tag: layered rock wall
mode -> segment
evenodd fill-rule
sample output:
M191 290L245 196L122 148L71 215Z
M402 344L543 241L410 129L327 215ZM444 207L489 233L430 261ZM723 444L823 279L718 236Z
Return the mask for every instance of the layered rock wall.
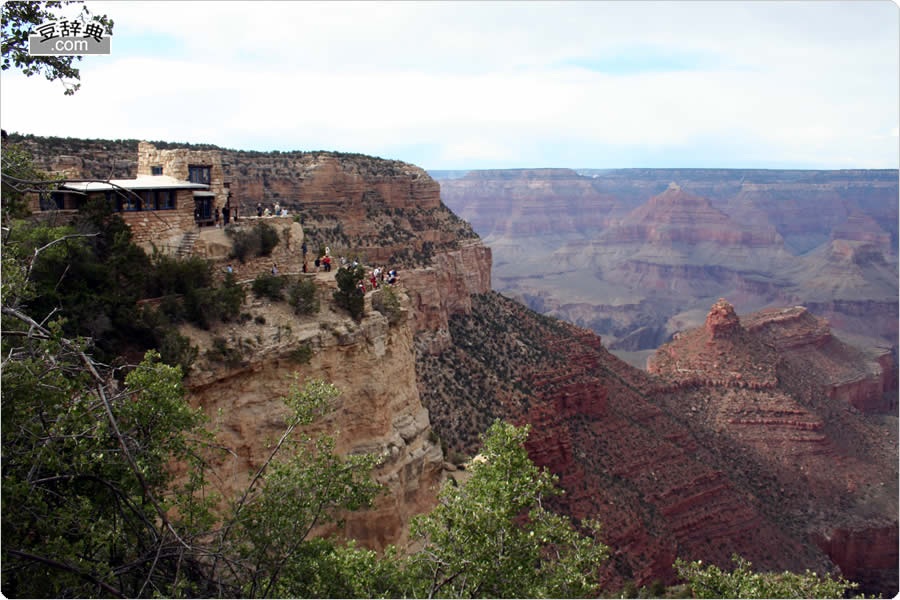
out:
M491 290L491 249L479 244L471 244L456 250L439 253L434 257L433 266L423 269L414 269L402 278L404 286L409 290L413 308L414 327L417 335L417 341L429 354L437 354L448 348L451 343L448 320L454 314L471 312L473 294L484 294Z
M374 549L407 542L409 517L432 508L442 476L443 455L440 446L431 442L428 410L422 406L417 389L412 331L405 316L398 325L389 325L387 317L373 310L359 324L326 310L318 317L298 318L283 307L261 300L252 300L244 309L266 315L265 324L219 331L232 346L245 347L254 327L263 343L255 345L237 366L202 360L186 382L191 403L204 409L217 429L217 441L235 452L224 458L216 471L224 497L231 497L247 485L248 477L268 459L272 442L283 434L288 408L279 400L288 395L291 385L312 378L321 378L337 386L343 394L329 412L307 431L336 437L336 451L342 454L374 453L384 457L373 476L386 487L373 510L347 515L345 534ZM190 329L192 340L206 347L212 334ZM310 350L310 360L305 365L294 357L298 347ZM327 297L330 289L327 285L322 294Z

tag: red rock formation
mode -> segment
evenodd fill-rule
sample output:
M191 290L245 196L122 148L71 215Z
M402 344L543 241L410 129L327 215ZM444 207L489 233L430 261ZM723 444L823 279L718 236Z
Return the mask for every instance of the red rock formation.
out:
M436 354L448 348L450 343L448 328L448 319L453 314L470 312L472 294L484 294L491 290L491 249L478 243L464 246L456 250L439 253L434 257L433 266L423 269L413 269L400 275L404 286L409 290L413 308L414 326L420 344L427 346L429 353Z
M896 590L896 559L885 564L849 546L843 556L835 544L821 542L840 529L845 539L862 538L867 530L883 531L888 540L893 536L896 556L896 480L894 464L896 460L895 431L855 417L849 408L873 412L896 411L896 399L885 401L884 382L891 380L876 359L833 338L825 322L814 317L803 307L760 312L741 318L742 327L720 299L709 315L717 323L727 323L728 336L716 336L717 329L708 327L682 333L674 341L661 347L651 362L653 371L669 382L658 397L673 410L689 405L693 420L737 450L744 460L757 461L769 472L760 479L779 492L766 500L774 509L797 514L802 510L812 515L797 530L812 535L846 573L855 573L868 590ZM734 385L734 378L757 378L762 360L770 362L778 373L770 387L743 389ZM724 359L726 350L733 379L703 379L714 356ZM696 373L685 373L682 364L697 367ZM892 579L892 587L882 584Z
M863 352L844 343L832 336L827 322L812 315L803 307L794 307L789 309L770 309L745 316L742 320L748 331L779 350L780 355L797 369L813 375L821 384L824 392L831 399L865 412L880 413L897 412L896 364L889 349L873 350Z
M856 530L838 529L825 535L816 536L817 543L841 569L844 576L852 581L860 582L866 589L876 589L887 590L897 588L897 579L890 574L896 571L898 560L898 525L895 521L891 526Z
M891 527L897 507L895 472L897 431L874 420L865 420L818 392L815 372L795 366L785 355L821 342L821 324L802 309L769 313L742 326L727 302L717 303L706 326L684 333L657 353L658 377L631 369L607 353L597 337L582 329L558 323L541 329L534 314L494 295L474 300L470 326L450 329L455 343L480 348L495 332L478 333L488 314L511 327L501 333L508 338L527 332L527 347L539 348L544 360L520 368L530 397L514 404L487 397L487 406L503 405L508 419L533 425L527 446L533 460L557 475L567 493L555 501L558 508L577 518L592 517L603 522L603 539L614 551L601 575L607 591L632 580L643 586L658 578L672 583L674 558L700 559L728 567L732 552L745 556L761 570L827 571L855 563L829 555L816 536L842 529L857 532ZM893 593L888 580L897 573L856 551L857 561L871 566L864 576L869 592ZM440 398L432 394L428 402L433 408ZM771 327L771 338L759 339Z
M706 328L712 339L726 338L731 337L737 334L741 327L740 322L734 310L733 306L723 299L719 299L717 303L713 305L706 319Z

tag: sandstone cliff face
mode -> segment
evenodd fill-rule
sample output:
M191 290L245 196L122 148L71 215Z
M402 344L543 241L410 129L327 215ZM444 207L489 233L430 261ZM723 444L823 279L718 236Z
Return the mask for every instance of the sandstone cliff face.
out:
M491 249L479 244L467 245L457 250L436 254L432 266L424 269L411 269L402 281L409 290L412 302L417 343L428 353L435 354L447 349L451 343L448 321L451 315L471 312L473 294L484 294L491 290Z
M324 304L323 313L310 317L296 317L285 304L253 299L244 310L265 317L265 324L250 323L209 332L190 329L191 338L203 348L209 348L213 335L224 336L230 346L245 349L240 364L229 366L203 358L186 381L191 403L204 409L218 429L217 440L236 453L223 459L217 470L222 490L228 498L247 485L248 478L269 456L268 441L277 440L283 432L288 411L280 399L287 395L291 384L318 377L335 384L343 393L332 410L309 430L336 436L338 453L370 452L385 456L374 476L388 488L373 510L347 515L345 534L371 548L382 549L387 545L407 542L409 517L432 508L436 500L436 490L442 479L443 454L440 447L429 440L430 425L428 410L421 405L417 388L412 330L408 318L393 326L384 315L370 309L366 317L358 324ZM307 365L295 360L293 352L302 347L310 348L311 357ZM324 301L332 288L321 289Z

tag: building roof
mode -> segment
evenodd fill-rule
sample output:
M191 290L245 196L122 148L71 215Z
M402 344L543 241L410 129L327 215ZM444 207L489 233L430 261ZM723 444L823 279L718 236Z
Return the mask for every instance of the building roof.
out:
M61 188L84 192L103 191L124 188L130 190L169 189L185 189L208 190L210 186L176 179L172 177L163 175L154 176L140 176L134 179L113 179L108 182L76 182L63 184Z

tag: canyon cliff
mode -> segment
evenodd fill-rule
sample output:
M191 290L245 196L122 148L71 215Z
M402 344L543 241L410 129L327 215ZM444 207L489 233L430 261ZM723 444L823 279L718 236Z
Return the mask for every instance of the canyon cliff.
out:
M801 243L822 242L807 253L823 252L842 274L853 268L878 290L873 274L896 277L895 255L878 248L892 231L862 203L823 233L781 229L762 219L737 218L707 192L655 180L631 181L610 172L605 182L564 170L488 174L498 189L528 190L532 177L546 177L549 183L536 189L520 219L493 218L499 228L528 230L530 238L509 239L520 257L493 271L569 283L569 309L589 323L602 305L621 340L643 327L641 348L681 333L654 356L650 373L633 368L610 353L594 331L538 313L491 290L492 250L440 201L438 185L417 166L332 152L273 154L231 152L231 173L247 172L244 202L265 201L281 185L300 189L295 198L278 197L302 223L271 221L291 230L272 255L283 271L297 277L303 261L298 244L330 246L332 254L399 268L403 292L399 317L376 311L373 292L366 297L366 317L357 322L330 304L334 280L322 272L313 276L324 308L314 317L297 317L283 304L252 297L245 307L251 319L212 331L186 330L203 352L187 382L193 404L204 407L235 454L222 461L223 490L233 489L265 457L265 440L280 433L289 375L322 376L342 388L343 396L314 431L334 431L342 452L376 452L385 458L374 475L388 487L372 512L347 515L347 533L373 548L408 540L407 517L433 506L437 482L457 474L443 460L477 452L480 435L496 417L534 426L527 445L531 459L555 473L566 492L555 507L577 518L598 518L613 555L600 573L605 590L616 591L629 580L645 586L657 578L672 584L674 558L698 559L729 567L731 553L741 554L761 570L841 572L861 582L868 593L896 594L897 500L896 354L888 347L860 352L842 342L813 308L794 303L751 315L714 295L688 311L676 295L692 277L706 278L704 294L716 294L721 279L741 297L766 297L792 285L775 267ZM574 269L558 275L535 256L562 250L542 223L541 193L578 189L577 211L561 196L556 222L568 247L556 257ZM835 314L865 320L867 308L896 307L896 295L862 301L846 285L839 297L820 295ZM655 260L632 261L617 274L618 295L599 306L586 273L605 264L623 265L641 251ZM707 262L753 246L754 270ZM227 239L209 232L199 244L208 257L223 261L228 251ZM235 266L243 282L268 269L268 258ZM561 298L536 287L526 299L554 311ZM665 284L653 294L622 285L637 275ZM228 363L205 351L215 348L217 336L241 355ZM616 263L600 263L600 248L615 258L614 242L633 245ZM675 249L694 263L661 260ZM806 270L810 281L826 281L824 270ZM101 163L85 151L81 167ZM489 213L491 195L486 194L479 212ZM728 180L707 189L728 188Z
M443 201L469 221L494 252L493 287L537 310L602 333L609 347L622 355L656 348L678 330L702 325L706 307L718 297L728 297L742 313L804 304L816 316L827 318L838 334L864 345L894 344L898 333L897 260L898 173L894 170L796 171L700 169L615 169L611 170L523 169L440 173Z
M534 426L528 445L531 458L557 475L566 492L556 505L572 516L599 518L614 555L603 574L606 589L615 589L629 579L645 585L657 579L673 583L673 559L686 556L729 567L731 553L741 554L761 570L810 570L854 573L867 592L894 595L897 590L897 471L896 386L892 387L890 354L875 356L856 351L833 338L827 326L802 308L738 317L732 305L722 300L713 306L703 327L680 334L674 342L657 350L651 375L631 367L607 352L598 336L587 330L539 315L495 293L477 296L471 314L451 317L452 348L440 355L420 359L422 400L428 404L435 428L455 453L477 450L477 434L492 418L505 418ZM856 541L869 532L877 532L878 549L862 548Z

